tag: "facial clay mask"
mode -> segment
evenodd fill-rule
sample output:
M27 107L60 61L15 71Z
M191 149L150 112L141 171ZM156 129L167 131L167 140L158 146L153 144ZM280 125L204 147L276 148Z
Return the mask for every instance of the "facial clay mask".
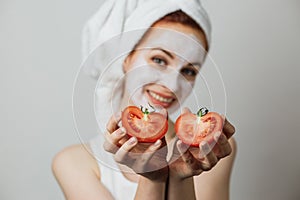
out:
M165 50L175 54L179 57L190 63L198 63L203 64L206 55L206 51L203 44L194 34L190 33L185 33L173 30L168 29L156 28L151 28L146 34L138 46L138 49L157 48L161 48Z
M171 98L164 98L164 92L155 90L155 94L150 92L155 99L163 105L171 105L166 109L171 113L177 110L179 107L191 92L195 81L189 81L181 74L181 70L185 65L197 63L197 65L201 65L205 58L205 51L202 45L196 41L196 37L189 35L164 29L159 29L157 30L151 30L142 41L140 45L137 48L132 59L128 62L129 68L125 76L126 78L125 90L127 90L129 97L135 105L140 106L148 105L149 101L149 92L145 89L146 87L151 88L151 85L159 85L159 88L166 88L167 93L172 93L176 100L171 102ZM163 62L161 63L156 63L152 60L156 58L162 58ZM158 93L163 94L161 95L157 94Z

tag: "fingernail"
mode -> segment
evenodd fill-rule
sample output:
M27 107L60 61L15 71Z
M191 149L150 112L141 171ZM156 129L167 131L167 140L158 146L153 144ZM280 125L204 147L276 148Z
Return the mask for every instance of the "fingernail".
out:
M154 146L157 146L155 147L160 146L161 142L161 140L157 140L154 144Z
M131 137L129 140L129 144L133 144L136 143L137 140L136 137Z
M183 114L188 112L187 108L185 106L182 110L182 112Z
M126 133L126 129L123 127L120 128L123 133Z
M183 150L184 149L184 145L182 141L180 140L177 141L177 146L179 150Z
M178 140L177 143L177 148L180 154L186 153L185 152L188 148L189 147L185 147L183 142L180 140Z
M125 135L126 131L127 130L123 127L122 127L118 130L117 134L120 136Z
M180 141L179 139L177 142L177 145L181 145L182 143L181 139Z
M159 140L157 140L151 147L152 150L156 150L161 144L161 141Z
M220 133L219 131L215 133L214 136L214 140L217 142L219 139L221 135L221 131Z

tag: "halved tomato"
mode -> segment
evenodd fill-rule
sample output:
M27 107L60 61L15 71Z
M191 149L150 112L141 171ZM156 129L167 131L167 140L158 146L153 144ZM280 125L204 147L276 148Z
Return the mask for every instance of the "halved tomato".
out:
M166 133L168 129L168 117L167 112L163 113L157 112L151 112L150 114L146 108L146 111L144 112L139 108L135 106L128 106L122 113L122 125L127 131L128 136L132 136L136 137L139 142L154 142L159 139L161 139Z
M208 110L204 112L200 109L197 114L189 113L191 112L185 113L183 114L178 117L175 124L175 131L179 139L184 143L191 146L198 147L200 143L214 133L223 129L223 120L221 116L217 113L215 112L208 112Z

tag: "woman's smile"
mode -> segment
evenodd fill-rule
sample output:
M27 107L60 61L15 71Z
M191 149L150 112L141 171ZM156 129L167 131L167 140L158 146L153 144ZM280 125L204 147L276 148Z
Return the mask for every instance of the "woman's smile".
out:
M170 107L175 100L177 99L173 97L173 96L160 93L156 92L157 91L149 90L150 89L146 90L147 97L150 102L154 104L157 104L165 108L166 108Z

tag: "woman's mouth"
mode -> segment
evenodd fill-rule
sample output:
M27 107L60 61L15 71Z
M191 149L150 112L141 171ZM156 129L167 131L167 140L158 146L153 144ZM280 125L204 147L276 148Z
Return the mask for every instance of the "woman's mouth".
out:
M174 100L175 102L175 98L171 97L172 96L167 96L160 94L157 93L149 90L147 90L147 93L149 98L152 103L161 105L162 106L166 108L170 106L171 105Z

